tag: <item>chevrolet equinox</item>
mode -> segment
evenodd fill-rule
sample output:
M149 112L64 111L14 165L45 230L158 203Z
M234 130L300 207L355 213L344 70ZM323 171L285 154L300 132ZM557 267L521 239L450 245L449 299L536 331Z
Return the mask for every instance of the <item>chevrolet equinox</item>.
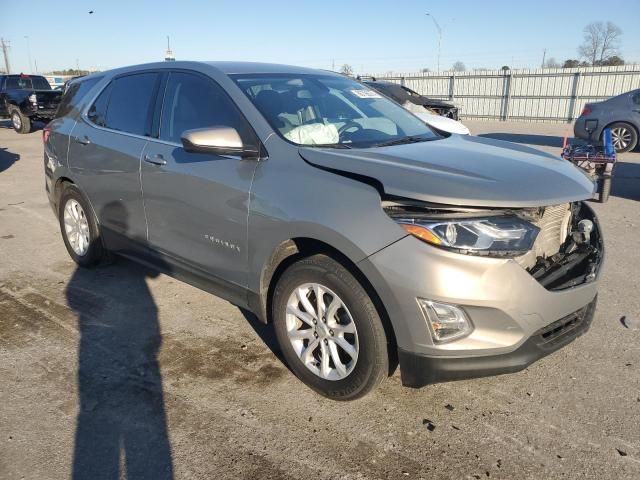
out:
M421 387L432 383L519 371L587 331L594 315L603 241L597 219L587 202L595 190L591 181L569 162L524 146L469 136L442 136L383 95L350 78L330 72L271 64L174 62L134 66L86 76L70 83L53 121L43 131L46 189L70 257L82 267L92 267L115 254L129 257L213 293L255 314L262 322L272 322L283 355L293 373L314 390L332 399L345 400L365 396L399 365L404 386Z

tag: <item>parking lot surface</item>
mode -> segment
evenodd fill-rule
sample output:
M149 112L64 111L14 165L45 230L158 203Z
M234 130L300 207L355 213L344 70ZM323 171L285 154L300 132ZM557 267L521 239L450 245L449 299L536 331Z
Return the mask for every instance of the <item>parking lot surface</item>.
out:
M593 204L603 225L607 250L597 313L591 331L567 347L516 374L436 385L419 390L402 388L398 372L372 394L357 402L339 403L321 398L298 381L280 361L271 330L228 303L188 285L123 260L95 270L78 270L67 254L44 190L41 132L18 136L5 121L0 124L0 479L119 478L179 478L290 479L483 478L554 479L559 478L640 479L640 330L624 327L640 321L640 153L622 154L608 204ZM474 134L523 143L557 153L567 125L466 121Z

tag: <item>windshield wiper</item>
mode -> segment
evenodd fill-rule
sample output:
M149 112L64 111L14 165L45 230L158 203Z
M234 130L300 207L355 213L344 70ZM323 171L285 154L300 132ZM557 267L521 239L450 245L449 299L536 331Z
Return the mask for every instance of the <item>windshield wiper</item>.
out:
M374 144L373 143L372 147L381 147L397 145L413 143L416 143L430 140L427 138L416 136L406 136L404 137L397 138Z

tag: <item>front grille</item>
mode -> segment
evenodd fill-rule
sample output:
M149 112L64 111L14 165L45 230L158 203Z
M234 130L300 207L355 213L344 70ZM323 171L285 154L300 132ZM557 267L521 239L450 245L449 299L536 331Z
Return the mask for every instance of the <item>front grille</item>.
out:
M569 226L571 218L571 212L570 203L546 207L540 219L531 223L537 226L540 230L533 247L528 253L516 259L524 268L529 268L535 265L538 257L542 257L547 258L559 252L561 246L565 241L569 232Z
M537 345L543 349L555 349L564 344L567 343L588 329L593 318L597 301L597 296L593 301L584 307L564 317L537 331L533 336Z

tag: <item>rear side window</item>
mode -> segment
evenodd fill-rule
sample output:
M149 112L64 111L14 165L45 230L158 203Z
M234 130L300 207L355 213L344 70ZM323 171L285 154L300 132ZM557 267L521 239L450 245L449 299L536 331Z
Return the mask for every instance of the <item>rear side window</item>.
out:
M233 127L238 131L242 139L246 142L252 133L246 121L230 98L226 94L222 88L212 81L199 75L181 72L171 72L166 87L162 110L162 118L160 128L160 139L180 144L182 134L185 130L218 126Z
M62 98L57 110L56 117L57 118L63 117L68 115L75 109L77 109L78 105L88 92L102 77L97 77L75 82L68 86L68 88Z
M7 90L20 89L32 89L32 83L30 77L11 76L7 78L6 88Z
M149 135L151 114L154 103L155 89L158 77L158 73L141 73L117 78L100 94L88 112L88 117L93 123L111 129L138 135Z

